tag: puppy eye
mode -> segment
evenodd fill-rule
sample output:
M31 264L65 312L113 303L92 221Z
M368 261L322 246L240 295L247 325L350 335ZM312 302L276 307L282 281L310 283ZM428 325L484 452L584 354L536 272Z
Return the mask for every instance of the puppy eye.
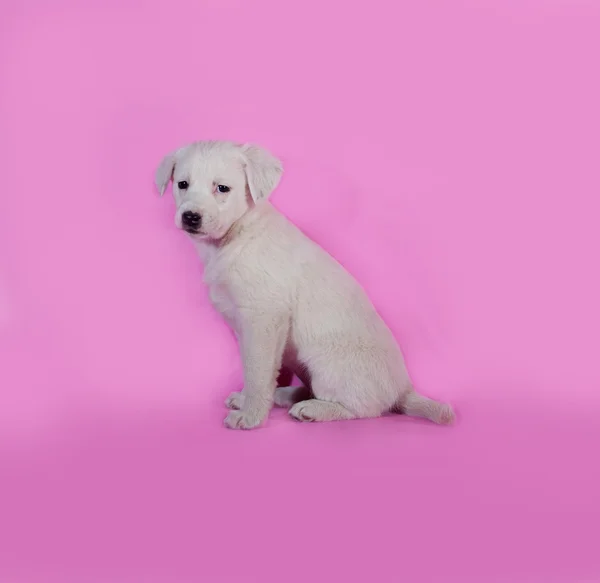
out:
M220 193L226 193L230 191L231 190L230 187L223 185L218 185L218 187L217 188Z
M184 190L186 190L187 189L189 185L187 181L179 181L177 184L178 188Z

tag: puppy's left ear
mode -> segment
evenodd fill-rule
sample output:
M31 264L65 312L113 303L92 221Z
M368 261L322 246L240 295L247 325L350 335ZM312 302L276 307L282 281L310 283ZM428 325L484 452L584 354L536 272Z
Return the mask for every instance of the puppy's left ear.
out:
M173 152L164 157L157 169L155 173L155 183L161 197L164 193L167 186L171 180L176 162L176 152Z
M266 199L277 186L281 178L283 171L283 167L281 161L266 150L260 147L251 144L241 145L241 151L244 162L248 189L254 202Z

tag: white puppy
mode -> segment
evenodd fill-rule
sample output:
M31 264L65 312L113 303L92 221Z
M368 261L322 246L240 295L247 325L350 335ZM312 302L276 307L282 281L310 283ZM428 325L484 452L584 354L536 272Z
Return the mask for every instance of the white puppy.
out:
M233 329L239 341L244 371L244 388L227 399L226 404L231 410L224 421L228 428L249 429L257 427L265 421L273 404L289 408L290 416L302 421L322 421L374 417L390 411L423 417L439 423L451 423L455 417L451 407L419 395L412 387L401 352L391 332L377 313L363 290L342 266L273 208L266 200L280 181L282 164L266 150L252 145L205 141L191 144L165 157L156 173L156 184L162 196L171 179L177 208L175 224L189 234L205 264L204 280L209 287L211 301ZM303 387L289 387L294 373L303 382Z

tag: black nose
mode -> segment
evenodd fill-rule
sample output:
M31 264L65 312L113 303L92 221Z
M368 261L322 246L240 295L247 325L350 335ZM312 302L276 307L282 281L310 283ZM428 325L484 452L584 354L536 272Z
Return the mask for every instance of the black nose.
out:
M182 214L182 225L186 228L196 230L200 227L201 221L201 215L197 213L191 211L187 211Z

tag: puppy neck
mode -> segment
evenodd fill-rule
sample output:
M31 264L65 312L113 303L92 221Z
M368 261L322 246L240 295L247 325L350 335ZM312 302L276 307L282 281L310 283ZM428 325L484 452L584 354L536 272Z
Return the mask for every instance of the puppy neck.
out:
M249 210L231 226L224 236L213 242L218 248L223 249L231 245L242 241L247 238L254 238L261 231L257 226L264 221L275 212L273 207L266 201L262 201Z

